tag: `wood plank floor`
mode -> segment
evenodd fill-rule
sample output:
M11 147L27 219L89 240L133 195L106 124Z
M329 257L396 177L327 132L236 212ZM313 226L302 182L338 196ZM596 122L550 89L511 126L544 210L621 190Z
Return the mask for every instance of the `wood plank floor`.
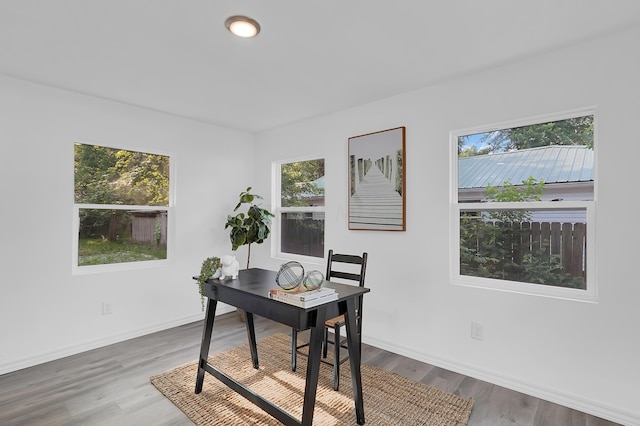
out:
M198 355L203 322L196 322L0 376L0 426L22 425L109 425L168 425L175 426L192 424L185 415L155 389L149 382L149 377L195 360ZM465 398L475 398L475 403L468 425L597 426L616 424L526 395L363 344L363 362L391 371ZM211 353L222 351L247 342L245 327L234 312L216 318L214 337ZM256 332L258 339L277 332L289 333L289 328L256 316Z

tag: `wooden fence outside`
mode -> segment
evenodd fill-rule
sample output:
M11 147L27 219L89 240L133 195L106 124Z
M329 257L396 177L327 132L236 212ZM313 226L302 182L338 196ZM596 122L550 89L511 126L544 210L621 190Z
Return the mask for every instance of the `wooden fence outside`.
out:
M132 240L138 243L149 244L158 244L165 247L167 243L167 212L159 212L145 213L135 212L133 215L131 224L132 228L131 235ZM159 240L157 240L155 230L156 226L156 222L158 222L160 227Z
M318 257L324 257L324 213L320 214L315 214L316 218L314 218L314 214L296 213L286 213L282 214L281 229L281 251L287 253Z
M512 258L515 264L521 264L525 254L531 253L537 256L541 254L542 259L548 259L552 254L560 257L563 271L578 277L586 277L586 223L534 222L513 222L512 227L511 238Z

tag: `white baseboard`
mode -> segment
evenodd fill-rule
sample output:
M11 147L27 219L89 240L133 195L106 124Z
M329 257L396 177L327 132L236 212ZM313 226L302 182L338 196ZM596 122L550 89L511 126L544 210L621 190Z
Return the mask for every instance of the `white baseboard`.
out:
M175 327L204 319L202 314L197 314L162 323L155 324L151 326L138 329L119 334L81 343L45 353L26 358L19 361L0 364L0 375L16 371L69 356L84 352L145 335ZM219 304L218 308L216 311L216 316L231 312L236 308L227 305Z
M522 382L516 379L502 375L497 372L479 369L472 366L454 362L422 353L418 353L406 347L398 346L389 342L363 336L363 343L367 344L423 362L461 374L481 380L570 408L624 425L640 425L640 414L628 412L617 408L604 405L599 402L585 399L578 396Z

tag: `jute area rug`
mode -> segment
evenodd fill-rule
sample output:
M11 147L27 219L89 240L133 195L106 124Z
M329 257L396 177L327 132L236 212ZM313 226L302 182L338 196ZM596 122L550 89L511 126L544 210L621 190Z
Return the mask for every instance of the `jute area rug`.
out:
M361 367L363 387L365 419L367 425L384 426L413 425L462 426L467 424L473 403L472 399L466 400L396 374L363 363ZM292 372L290 366L290 336L276 334L258 341L259 369L253 369L248 344L209 357L209 362L244 385L287 411L296 418L301 420L306 368L306 357L299 355L297 372ZM151 383L180 409L197 425L280 425L278 421L207 373L205 377L203 391L197 396L194 391L198 363L193 362L162 374L151 377ZM355 410L348 362L342 365L339 391L334 391L331 382L332 372L330 366L321 363L313 424L330 426L341 425L356 425Z

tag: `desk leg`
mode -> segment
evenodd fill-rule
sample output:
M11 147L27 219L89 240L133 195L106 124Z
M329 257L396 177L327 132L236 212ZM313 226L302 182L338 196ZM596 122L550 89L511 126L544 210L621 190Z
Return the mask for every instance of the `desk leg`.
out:
M207 362L214 322L217 303L218 301L208 298L203 330L200 353L198 364L198 368L195 389L195 393L197 394L201 393L203 385L205 373L205 369L204 368Z
M317 310L315 325L311 328L309 346L309 351L304 398L302 420L301 425L306 426L312 426L315 403L319 374L319 370L321 361L322 348L324 333L324 324L326 320L326 308L322 308Z
M350 297L347 301L347 312L345 313L350 365L352 378L352 384L354 395L357 423L361 425L365 424L362 387L361 374L361 348L360 341L361 337L358 332L355 318L356 306L356 299Z
M259 362L258 358L256 338L254 324L254 318L252 313L245 311L245 323L249 342L251 355L252 356L253 366L257 370L259 367Z

